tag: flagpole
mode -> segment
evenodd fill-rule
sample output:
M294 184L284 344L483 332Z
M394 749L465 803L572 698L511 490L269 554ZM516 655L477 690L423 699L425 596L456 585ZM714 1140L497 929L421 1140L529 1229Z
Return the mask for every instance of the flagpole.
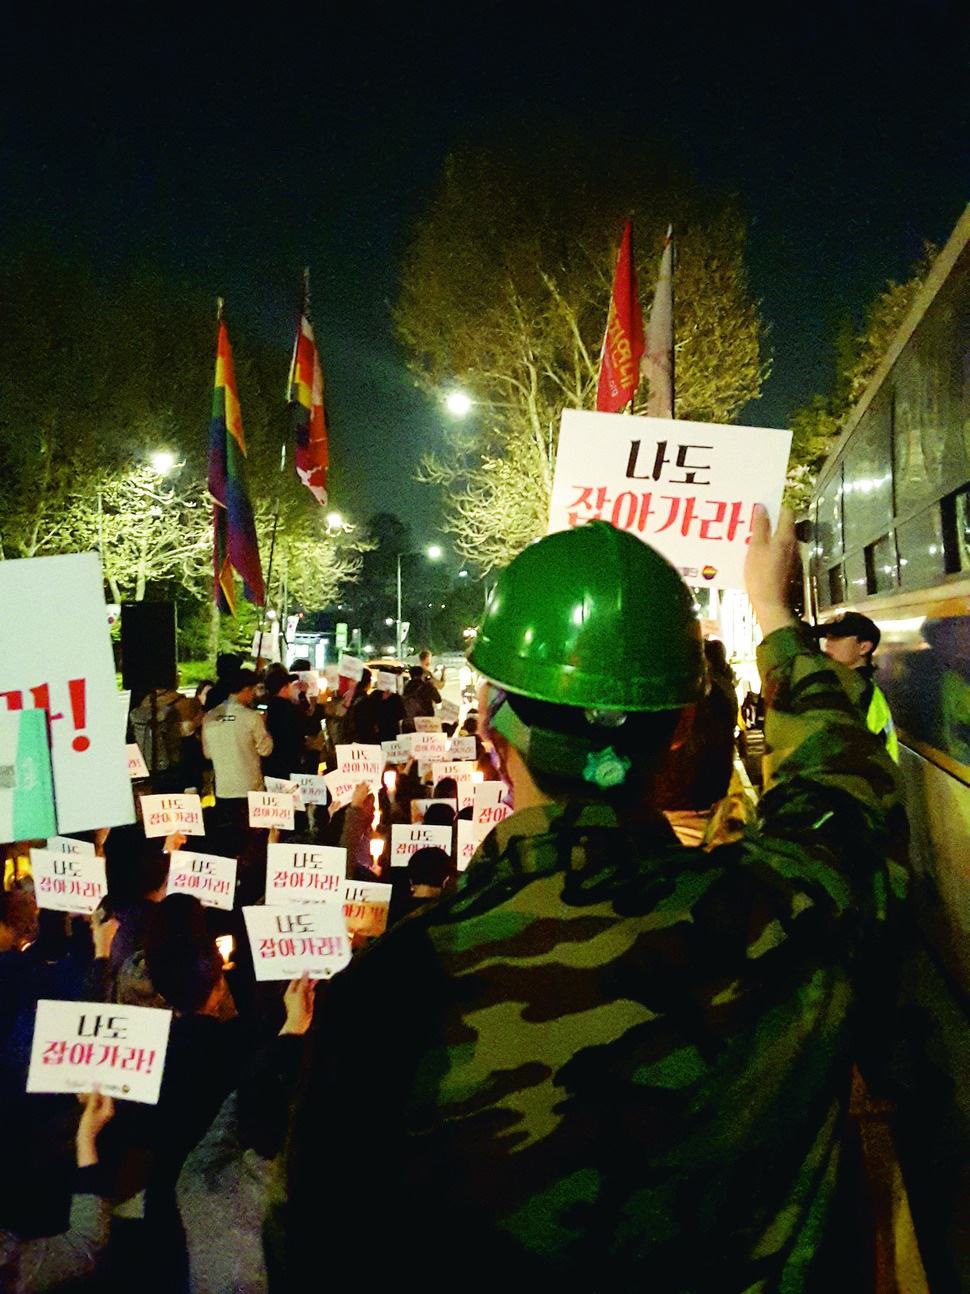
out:
M671 242L671 313L670 378L671 418L676 419L676 393L675 324L675 289L677 246L673 236L673 228L672 223L669 228L669 235Z

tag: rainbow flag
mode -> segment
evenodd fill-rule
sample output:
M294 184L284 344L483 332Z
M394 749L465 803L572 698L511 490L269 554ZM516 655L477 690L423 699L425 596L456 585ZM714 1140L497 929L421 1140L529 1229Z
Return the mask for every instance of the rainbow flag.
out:
M246 481L246 453L231 350L224 321L220 317L212 414L209 433L208 466L208 487L213 499L215 596L220 611L236 613L235 573L242 577L244 597L259 606L265 604L265 591L259 556L254 516Z
M300 478L321 505L327 504L326 473L328 462L327 431L324 408L323 377L313 330L309 315L308 292L305 285L300 323L295 342L289 382L289 399L294 416L296 469Z

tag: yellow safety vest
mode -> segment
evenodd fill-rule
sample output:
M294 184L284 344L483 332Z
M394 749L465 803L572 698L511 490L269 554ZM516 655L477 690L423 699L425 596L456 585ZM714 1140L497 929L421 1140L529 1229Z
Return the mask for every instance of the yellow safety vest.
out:
M882 734L885 740L888 752L893 760L898 763L899 757L899 746L898 739L889 707L884 695L878 687L873 684L873 692L866 716L867 727L873 733Z

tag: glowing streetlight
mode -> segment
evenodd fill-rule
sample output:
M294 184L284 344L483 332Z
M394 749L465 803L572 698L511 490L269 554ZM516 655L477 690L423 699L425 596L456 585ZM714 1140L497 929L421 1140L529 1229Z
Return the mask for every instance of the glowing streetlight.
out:
M449 412L456 416L464 417L472 410L473 400L463 391L455 389L446 396L445 405Z
M442 550L440 546L436 545L432 545L427 550L427 556L433 560L438 560L442 555Z
M150 456L149 465L152 471L160 476L165 476L172 471L176 464L176 458L174 454L169 451L157 451Z
M341 513L336 512L331 512L327 514L326 521L328 528L335 531L343 529L344 523Z

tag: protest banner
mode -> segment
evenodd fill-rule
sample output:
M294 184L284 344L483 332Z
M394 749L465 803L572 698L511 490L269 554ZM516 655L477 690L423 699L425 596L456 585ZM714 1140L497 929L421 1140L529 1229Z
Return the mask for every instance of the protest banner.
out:
M792 433L781 430L566 410L562 419L550 506L548 533L564 530L592 519L603 519L653 545L677 568L688 583L726 589L744 589L743 568L755 503L766 506L773 524L777 523Z
M198 898L203 906L226 910L232 910L234 901L237 865L237 859L180 850L172 853L170 863L166 894L189 893Z
M466 819L459 819L457 825L457 841L456 864L458 871L464 871L471 860L480 842L479 833L474 822Z
M107 893L107 885L104 859L95 855L78 855L31 848L30 856L36 902L39 908L79 914L93 912Z
M172 1012L165 1009L98 1003L41 999L37 1006L26 1089L27 1093L68 1094L85 1093L96 1089L105 1095L147 1104L158 1103Z
M303 805L315 804L326 805L329 801L329 795L324 777L316 774L295 772L291 774L291 781L298 785Z
M447 746L446 739L443 733L439 731L416 732L411 737L411 752L413 757L420 762L429 762L443 759L447 752Z
M46 848L48 852L58 853L77 856L95 856L96 851L93 843L88 841L59 836L51 836L46 843Z
M0 711L0 840L7 842L43 838L57 829L46 715L40 709L16 712Z
M304 810L304 805L301 788L295 779L287 779L264 775L264 782L265 790L272 793L291 796L293 800L294 810L299 811Z
M352 744L334 746L337 763L337 770L340 774L357 776L359 780L375 781L379 784L385 761L384 753L380 744Z
M125 737L118 718L119 704L109 626L105 612L102 571L97 553L0 561L0 600L9 626L37 625L39 589L49 632L8 632L0 660L0 710L19 711L42 710L48 712L55 810L59 832L133 823L135 816L125 750Z
M378 671L376 677L376 681L375 685L378 691L390 693L395 693L399 691L399 675L388 671Z
M421 848L432 846L442 848L451 856L452 850L452 828L448 826L407 825L394 823L391 829L391 866L406 866L411 855Z
M343 911L348 933L351 937L355 935L373 937L383 934L386 928L390 901L393 887L388 883L345 881Z
M350 802L355 790L362 782L367 784L373 794L377 797L381 783L379 779L375 780L353 775L342 774L336 769L324 775L324 781L332 799L331 810L335 809Z
M350 963L351 947L341 903L318 903L304 906L256 906L242 908L252 953L256 981L291 980L306 974L315 979L327 979Z
M460 761L476 761L477 757L476 741L474 736L455 736L450 739L447 752L449 759Z
M418 716L414 717L415 732L420 733L438 733L442 732L442 721L439 717L423 716Z
M320 694L320 675L317 669L312 669L307 671L297 671L297 676L299 680L301 687L307 697L311 699L316 699Z
M476 766L473 761L445 760L433 762L432 767L432 780L435 787L444 778L451 778L455 780L458 786L459 809L473 805L473 776Z
M137 743L129 743L126 747L129 777L133 780L149 777L149 771L141 751Z
M414 734L406 733L393 740L382 741L381 745L387 764L397 764L407 762L411 757L411 738Z
M248 822L251 827L272 828L287 830L294 830L294 800L292 794L282 794L270 792L250 791L248 795Z
M140 803L146 837L166 836L177 831L185 835L205 835L200 797L194 793L141 796Z
M285 844L270 844L267 851L267 864L265 902L270 905L292 905L299 902L341 901L346 873L347 850L343 847Z

